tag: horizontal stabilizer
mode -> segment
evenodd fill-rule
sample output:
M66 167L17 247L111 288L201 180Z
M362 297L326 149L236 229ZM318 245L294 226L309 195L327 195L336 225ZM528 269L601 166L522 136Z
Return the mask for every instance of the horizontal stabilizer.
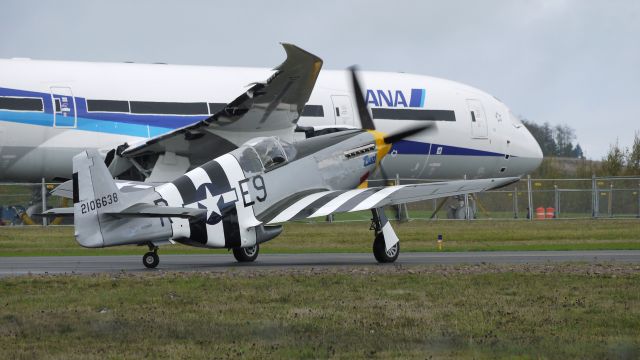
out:
M59 185L54 189L51 191L51 195L71 199L73 199L73 180L69 180Z
M67 207L65 208L53 208L46 211L41 214L43 216L54 217L52 216L58 217L60 216L65 217L74 216L74 208L72 207Z
M202 209L178 207L172 207L151 205L151 204L138 203L131 206L118 212L106 213L109 215L121 218L146 217L158 217L162 218L167 217L188 218L193 218L206 213L206 209Z

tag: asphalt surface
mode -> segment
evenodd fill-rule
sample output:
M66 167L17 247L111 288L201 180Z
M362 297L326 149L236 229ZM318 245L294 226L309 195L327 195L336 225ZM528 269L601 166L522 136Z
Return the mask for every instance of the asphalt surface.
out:
M223 271L233 268L252 269L256 270L264 269L311 268L361 266L373 266L377 264L371 253L336 254L332 253L312 254L261 254L254 263L237 263L231 254L225 255L216 254L208 255L164 255L160 254L160 263L157 269L149 270L142 265L142 256L64 256L42 257L0 257L0 276L32 274L84 274L118 272L165 271ZM569 262L599 263L612 262L640 263L640 250L614 251L524 251L502 252L456 252L434 253L401 253L396 263L404 266L446 264L531 264Z

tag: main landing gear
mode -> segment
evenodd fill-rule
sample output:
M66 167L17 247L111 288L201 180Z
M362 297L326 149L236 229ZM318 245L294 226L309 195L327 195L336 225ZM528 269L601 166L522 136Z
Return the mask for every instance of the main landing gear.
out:
M257 244L251 247L237 248L232 249L235 259L239 262L253 262L258 257L259 251L259 245Z
M149 252L145 253L142 260L145 267L150 268L155 268L158 266L159 262L159 257L157 253L158 249L158 247L150 244L149 247Z
M373 246L373 253L376 260L380 263L391 263L395 262L399 255L400 251L400 247L399 240L385 214L383 208L370 209L372 210L372 221L370 229L375 231L375 236Z

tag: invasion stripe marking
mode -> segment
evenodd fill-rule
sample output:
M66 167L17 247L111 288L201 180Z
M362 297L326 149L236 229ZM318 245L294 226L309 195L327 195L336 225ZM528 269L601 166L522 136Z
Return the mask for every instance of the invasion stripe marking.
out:
M235 186L244 176L241 169L236 159L230 154L221 155L215 162L208 163L213 167L203 166L211 176L213 181L223 182L222 187L230 189L227 191L236 192L235 197L238 201L238 195ZM222 220L225 243L225 248L239 247L243 245L241 238L240 221L246 220L246 213L252 210L241 206L242 211L238 209L237 202L232 202L223 210L223 220ZM249 243L255 242L253 238ZM215 176L219 180L214 179Z
M297 214L303 209L318 199L334 191L322 191L307 196L299 200L295 203L286 209L281 213L269 222L270 224L283 222L287 221Z
M188 175L183 175L173 181L181 196L183 201L183 206L194 203L196 200L197 189L192 179ZM189 221L190 235L189 239L200 244L206 244L207 240L207 233L204 225L205 215L201 215L196 218Z
M293 216L290 220L294 220L298 219L307 218L334 199L347 191L335 191L330 193L329 193L317 200L312 203Z
M372 195L368 198L349 211L350 212L365 210L373 208L377 204L382 200L396 191L408 185L399 185L397 186L386 187Z
M346 202L334 211L336 213L342 212L346 212L353 208L360 203L370 196L383 189L383 187L379 187L375 188L369 188L365 191L359 194Z
M367 190L368 189L359 189L355 190L351 190L341 194L323 206L314 213L308 217L316 217L325 216L330 214L342 205L354 197Z
M176 186L172 183L166 183L155 188L155 191L167 202L167 206L176 207L181 207L184 203ZM190 238L190 228L188 219L180 218L171 218L171 225L173 233L172 239Z

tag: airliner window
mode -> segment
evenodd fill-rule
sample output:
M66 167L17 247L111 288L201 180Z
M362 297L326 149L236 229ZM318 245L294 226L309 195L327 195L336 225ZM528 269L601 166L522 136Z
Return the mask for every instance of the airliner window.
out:
M322 105L305 105L301 114L301 116L310 117L324 117L324 113Z
M209 103L208 105L210 110L210 114L214 114L221 110L222 110L225 108L227 104L223 103Z
M86 99L87 107L87 111L92 112L110 112L129 113L129 101L107 100L94 100Z
M189 103L167 102L132 101L130 103L132 113L145 114L156 114L179 115L204 115L209 113L209 111L207 103Z
M400 120L412 120L435 121L449 121L453 122L456 121L455 111L449 110L441 110L419 109L407 109L385 108L372 108L372 115L373 119Z
M509 116L514 127L519 128L523 126L521 119L510 111L509 112Z
M264 138L252 146L258 155L265 169L268 170L286 162L286 156L280 144L276 139L272 137L267 137L269 138Z
M41 98L30 98L8 97L0 97L0 110L23 111L43 111L43 102Z

